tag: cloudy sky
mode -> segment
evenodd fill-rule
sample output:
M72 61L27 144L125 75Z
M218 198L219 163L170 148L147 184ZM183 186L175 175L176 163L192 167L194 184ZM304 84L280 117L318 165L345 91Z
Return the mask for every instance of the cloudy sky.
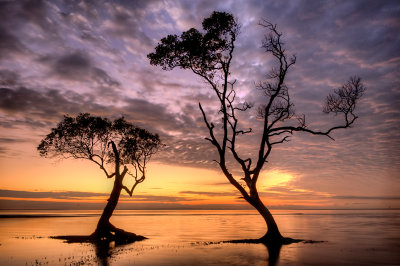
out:
M153 51L159 40L169 34L178 34L192 27L201 28L201 21L215 10L232 13L242 26L236 43L231 78L235 80L240 101L263 102L254 84L264 80L274 62L260 47L265 31L258 24L263 18L279 26L288 52L297 56L296 64L289 73L287 81L297 113L306 115L309 128L324 129L339 122L338 118L322 113L322 106L326 95L355 75L361 76L367 90L356 111L359 117L353 128L333 133L334 141L326 137L299 134L273 150L259 183L259 191L266 205L277 208L400 208L400 3L396 1L280 1L276 0L228 1L60 1L16 1L0 0L0 145L0 209L21 208L101 208L112 185L98 168L89 162L69 160L58 161L39 157L36 148L41 139L61 120L64 114L74 115L84 112L111 118L123 116L136 124L160 135L167 147L152 160L148 170L148 178L137 190L133 198L122 196L121 208L242 208L246 206L212 161L217 155L205 138L207 134L198 107L198 101L212 114L215 99L205 83L193 74L183 70L166 71L150 65L146 55ZM255 110L250 110L244 121L252 124L255 133L241 140L244 152L256 154L259 122L254 120Z

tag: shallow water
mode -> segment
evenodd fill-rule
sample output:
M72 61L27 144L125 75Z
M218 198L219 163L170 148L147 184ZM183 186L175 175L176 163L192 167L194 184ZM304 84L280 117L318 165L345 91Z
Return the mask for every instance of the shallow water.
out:
M0 265L34 265L38 264L61 265L108 265L267 265L271 260L267 247L261 244L214 243L218 241L260 237L265 231L265 226L261 218L254 211L117 211L112 220L113 225L146 237L150 239L130 244L102 249L91 244L69 244L47 237L59 235L79 235L90 234L94 230L99 215L99 211L30 211L22 212L0 211L0 217L14 217L18 214L20 218L0 218ZM283 235L294 238L319 241L326 241L319 243L297 243L281 247L276 265L400 265L400 210L309 210L281 211L275 210L273 213Z

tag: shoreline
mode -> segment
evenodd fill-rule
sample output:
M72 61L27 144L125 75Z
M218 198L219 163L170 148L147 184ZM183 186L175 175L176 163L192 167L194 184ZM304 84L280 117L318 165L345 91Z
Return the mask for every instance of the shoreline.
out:
M22 215L16 214L9 214L11 215L4 214L0 214L0 219L13 218L62 218L81 217L92 217L92 215L61 215L63 214L57 215L45 215L39 214L41 215L31 214L33 215L25 214L20 214Z

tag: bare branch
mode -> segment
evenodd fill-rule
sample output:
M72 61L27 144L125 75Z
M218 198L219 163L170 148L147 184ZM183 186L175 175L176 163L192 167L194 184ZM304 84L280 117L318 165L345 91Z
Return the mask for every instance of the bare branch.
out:
M329 134L334 131L340 129L350 128L358 117L354 113L355 108L357 102L363 94L365 90L365 87L362 83L360 77L351 77L347 83L346 83L340 88L334 91L334 94L328 95L325 106L323 110L326 113L334 113L335 115L342 114L344 118L344 124L332 127L325 131L321 131L313 130L306 128L305 117L298 118L299 126L295 127L291 126L283 126L270 129L270 134L278 135L284 132L292 133L298 131L309 133L315 135L323 135L328 137L333 140L335 140Z
M208 140L218 149L219 153L222 151L220 144L219 144L214 135L213 128L214 130L214 125L212 123L210 124L207 119L206 115L202 107L201 103L199 103L199 107L203 116L203 121L204 121L206 125L209 130L209 132L211 139L209 138L205 138Z
M127 192L129 196L132 196L133 192L133 190L129 190L125 185L121 187L123 188L121 189L123 189Z
M241 135L247 134L252 132L252 128L247 129L249 130L239 130L235 132L236 135L243 134Z
M287 142L289 137L290 136L285 136L284 138L279 141L274 142L270 143L270 145L281 144L279 143Z
M288 70L296 61L296 57L292 56L288 61L287 56L281 39L282 33L278 32L276 25L275 25L265 20L259 23L259 24L264 27L270 32L266 35L262 46L267 53L271 53L278 61L279 69L273 68L267 77L267 79L274 80L264 83L260 83L257 88L263 90L268 99L267 103L258 109L258 118L264 118L264 125L263 134L260 143L258 155L258 161L256 167L253 171L257 173L254 179L258 179L258 174L263 166L271 150L272 145L269 144L270 130L277 123L289 119L294 116L293 104L291 104L287 86L284 83ZM265 145L267 145L267 151L265 151Z

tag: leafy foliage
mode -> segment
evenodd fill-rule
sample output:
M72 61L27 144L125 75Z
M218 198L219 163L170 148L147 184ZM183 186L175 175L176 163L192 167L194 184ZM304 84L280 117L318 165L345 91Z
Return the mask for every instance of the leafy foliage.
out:
M81 113L76 117L64 116L64 118L41 142L37 148L41 156L48 157L56 157L82 159L87 159L99 165L105 172L108 178L114 175L107 173L105 168L106 164L114 166L117 163L121 165L130 165L136 168L144 169L146 162L157 150L161 143L158 135L151 133L128 122L122 117L110 122L107 118L96 117L86 113ZM116 149L113 149L113 144Z
M154 53L150 53L148 56L152 65L159 65L165 70L170 70L178 66L184 69L191 69L196 73L211 79L215 76L215 71L225 67L224 61L230 56L229 54L233 48L233 43L239 31L239 26L232 15L224 12L213 12L211 16L203 21L203 29L206 33L202 33L196 29L192 28L182 33L181 36L171 35L161 39L161 41L157 46Z

